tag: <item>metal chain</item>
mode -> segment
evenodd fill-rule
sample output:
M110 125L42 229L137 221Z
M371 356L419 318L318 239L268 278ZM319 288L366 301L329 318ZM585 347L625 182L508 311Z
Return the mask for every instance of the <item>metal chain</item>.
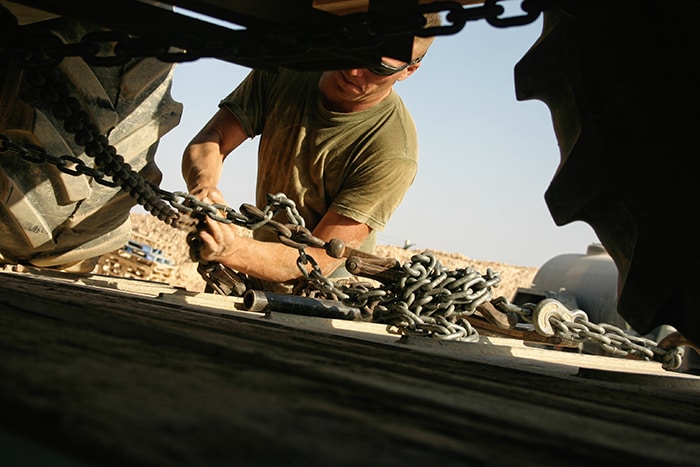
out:
M567 5L570 0L522 0L521 6L522 15L504 16L505 9L501 4L510 0L486 0L483 5L464 5L451 1L441 1L418 5L411 13L395 17L387 17L368 12L340 16L333 23L319 26L305 25L274 26L268 29L218 30L209 37L205 33L161 32L142 37L133 37L120 31L99 31L86 34L78 43L65 44L60 37L50 32L42 33L27 32L14 21L12 29L7 26L0 49L0 59L11 60L23 68L39 68L55 66L66 57L81 57L92 66L113 66L126 64L130 59L140 57L153 57L168 63L195 61L201 58L217 58L233 61L261 57L284 59L300 57L311 50L320 51L341 48L348 51L363 50L380 46L393 36L409 34L422 37L448 35L461 31L469 21L485 20L492 26L502 28L532 23L545 11ZM425 13L444 13L445 25L425 27Z
M525 323L529 323L538 334L545 336L557 336L569 342L579 342L590 341L596 344L608 354L614 356L626 356L631 355L647 360L654 360L662 363L662 367L668 370L681 368L683 351L679 346L668 350L660 348L655 341L628 333L616 326L605 323L596 324L589 321L586 313L581 310L569 310L560 302L554 299L546 299L536 304L530 303L521 306L510 303L505 297L499 297L491 302L495 307L505 313L516 313Z
M492 288L500 284L500 275L488 268L486 275L482 275L471 267L449 270L443 267L431 252L425 252L414 256L402 267L406 274L388 288L386 299L381 300L375 311L377 321L389 323L396 327L404 334L415 334L431 336L447 340L478 341L478 332L472 328L467 318L475 313L479 305L492 299Z
M492 298L492 288L500 284L500 275L489 268L484 276L471 268L450 271L443 267L431 252L413 256L410 261L403 265L401 278L392 284L369 287L367 283L345 284L341 281L335 282L324 276L313 257L304 250L308 246L323 248L327 243L316 237L306 228L294 202L281 193L268 195L266 205L262 210L247 204L242 205L240 213L225 205L204 203L191 195L180 192L172 195L184 198L177 206L184 206L188 213L201 213L214 220L225 223L231 223L253 230L260 228L272 229L282 243L298 249L299 257L297 263L302 274L318 291L347 305L373 311L373 321L392 325L400 334L417 334L452 340L478 340L478 332L472 328L466 318L475 313L478 306ZM288 223L282 223L273 219L280 212L287 217Z
M268 195L267 204L262 210L247 204L241 205L241 214L226 205L204 203L186 192L173 194L184 198L182 204L190 212L205 213L209 218L225 223L232 223L253 230L259 228L272 228L282 242L299 250L298 266L304 276L321 293L350 306L373 312L372 320L392 326L397 334L412 334L432 337L440 339L473 342L478 340L479 335L467 318L475 313L479 305L489 301L502 313L515 313L533 326L539 335L556 336L566 341L578 343L588 340L598 344L606 353L616 356L633 356L661 362L664 369L676 369L681 367L683 352L681 348L661 349L654 340L632 335L613 325L591 323L583 310L570 311L555 299L542 300L539 304L513 305L504 297L493 298L493 290L500 282L500 274L490 269L483 276L471 267L452 270L445 269L430 251L413 256L402 267L402 275L392 284L382 284L373 287L364 282L344 284L341 280L334 282L324 276L314 259L304 251L306 246L322 248L326 243L316 237L305 227L293 201L282 194ZM272 219L279 212L284 212L289 222L284 224Z
M87 166L83 160L74 156L70 155L55 156L47 153L45 149L39 146L31 144L20 145L13 142L6 134L0 134L0 153L14 153L26 161L38 164L49 163L54 165L62 172L73 176L85 175L93 178L95 182L101 185L113 188L117 188L119 186L110 179L106 179L104 171Z

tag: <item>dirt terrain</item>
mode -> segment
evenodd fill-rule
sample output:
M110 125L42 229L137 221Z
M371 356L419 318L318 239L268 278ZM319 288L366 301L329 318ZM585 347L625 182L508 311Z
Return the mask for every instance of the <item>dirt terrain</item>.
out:
M175 262L175 268L171 271L167 281L170 285L182 287L192 291L203 291L205 284L196 269L198 265L189 259L189 249L186 243L186 232L168 226L151 215L131 213L132 229L135 239L148 242L151 246L162 249L165 254ZM471 267L483 274L490 268L494 271L500 273L501 281L498 288L494 290L494 296L504 296L511 300L518 287L530 287L537 269L481 260L474 260L460 254L431 250L441 264L451 270L462 268ZM376 256L395 258L403 263L409 260L411 256L424 251L385 245L378 245L375 251Z

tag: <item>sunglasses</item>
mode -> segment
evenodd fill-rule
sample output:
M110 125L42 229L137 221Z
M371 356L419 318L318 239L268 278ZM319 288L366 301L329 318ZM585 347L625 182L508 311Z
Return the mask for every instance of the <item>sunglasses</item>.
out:
M420 63L423 58L423 55L406 64L401 66L397 67L381 62L377 65L366 68L374 74L380 76L389 76L401 71L413 65Z

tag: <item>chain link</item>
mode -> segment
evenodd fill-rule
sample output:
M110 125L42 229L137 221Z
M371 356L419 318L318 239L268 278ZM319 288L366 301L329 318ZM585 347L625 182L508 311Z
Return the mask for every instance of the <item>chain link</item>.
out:
M75 176L84 175L91 177L98 184L112 188L116 188L120 185L115 184L111 179L106 179L104 171L87 166L85 162L81 159L71 155L54 156L46 152L44 148L31 144L20 145L15 143L5 134L0 134L0 153L14 153L26 161L38 164L47 163L55 165L57 169L64 173Z
M376 321L389 323L396 327L404 334L416 334L436 337L441 339L473 341L478 339L478 332L470 326L467 318L475 313L478 306L492 298L492 288L500 284L500 275L489 268L484 276L471 268L463 268L450 271L442 266L431 252L412 256L411 261L403 265L404 276L389 287L385 296L381 300L375 311Z

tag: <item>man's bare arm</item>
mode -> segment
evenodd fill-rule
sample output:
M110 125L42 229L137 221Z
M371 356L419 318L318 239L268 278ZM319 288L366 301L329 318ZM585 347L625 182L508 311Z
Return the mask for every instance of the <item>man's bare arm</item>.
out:
M202 199L209 198L208 193L215 193L215 197L220 199L209 199L214 202L223 202L221 194L217 187L222 173L223 162L227 155L248 138L238 120L229 110L221 108L217 112L192 140L185 149L182 160L182 173L189 191Z
M251 238L237 236L234 226L208 221L208 227L199 234L203 242L200 254L205 261L215 261L243 273L265 280L277 282L286 282L299 278L302 274L297 266L298 250L279 243L262 242ZM343 240L348 247L359 248L371 231L369 226L333 212L328 211L314 231L313 235L326 241L336 238ZM315 259L323 275L329 275L346 260L330 257L321 249L309 247L306 252Z

